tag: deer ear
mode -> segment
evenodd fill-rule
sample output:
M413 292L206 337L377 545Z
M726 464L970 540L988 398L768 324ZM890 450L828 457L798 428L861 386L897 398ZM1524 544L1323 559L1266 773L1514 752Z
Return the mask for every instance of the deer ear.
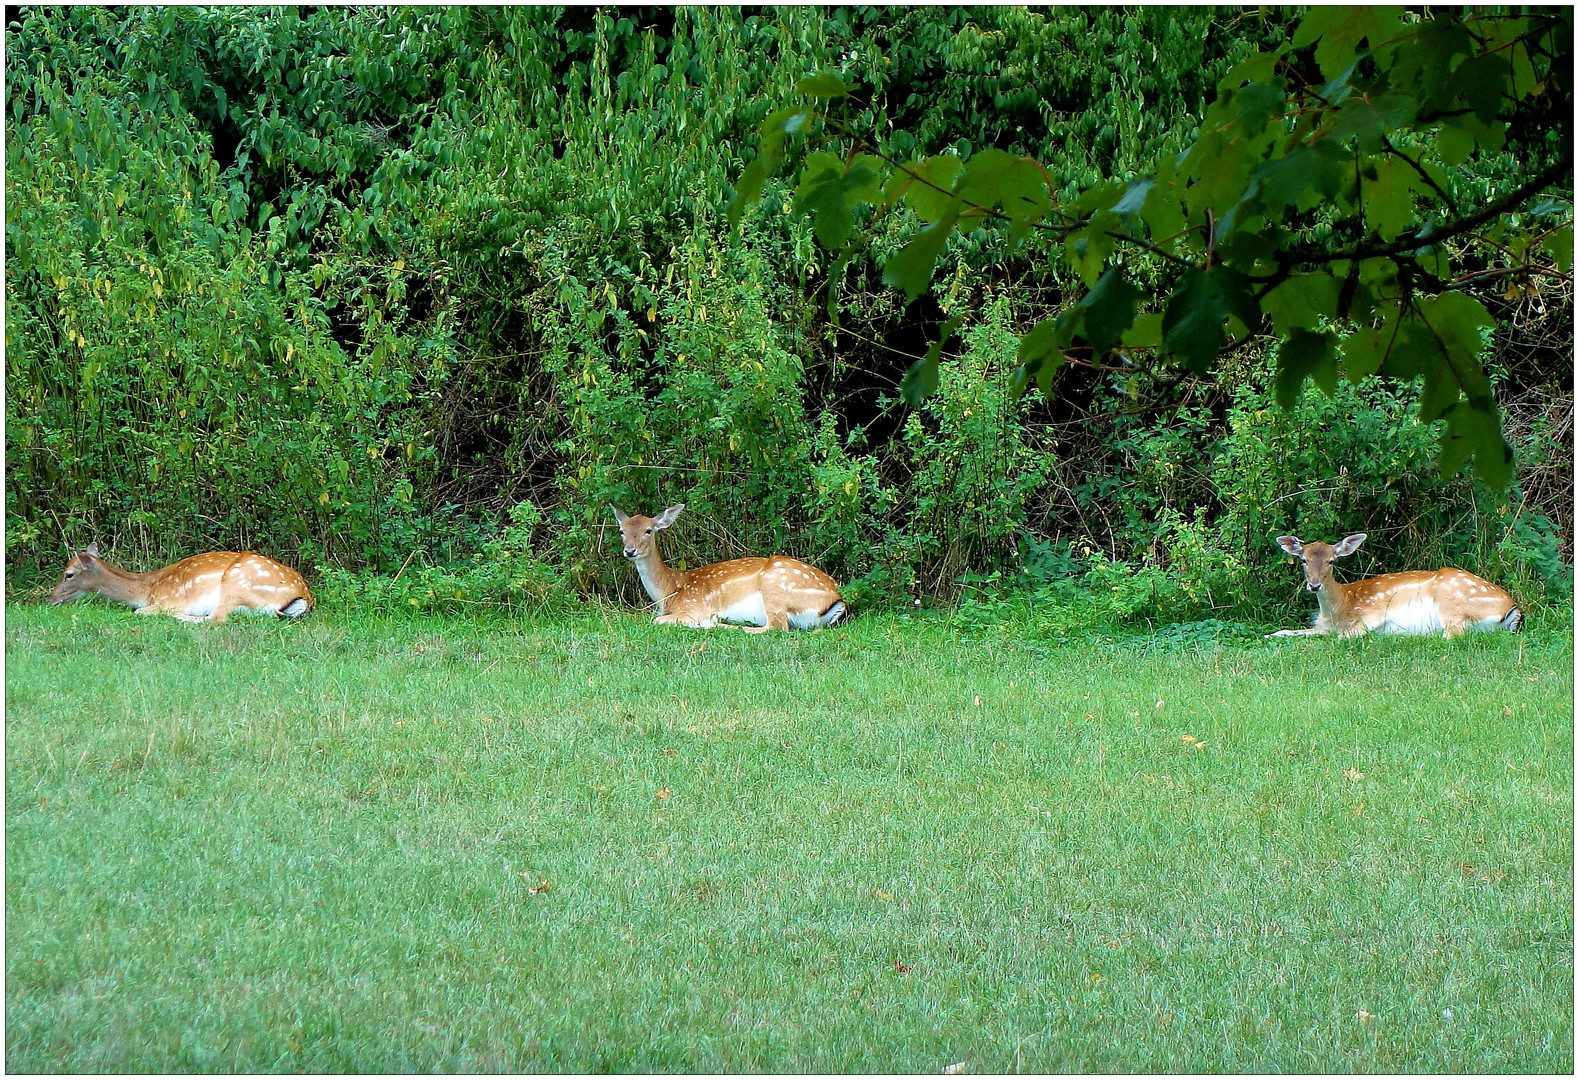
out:
M682 502L668 508L663 511L654 522L654 529L662 529L670 527L686 505Z
M1352 554L1366 538L1367 534L1359 533L1346 537L1334 546L1334 557L1343 557Z
M100 550L95 540L89 544L83 553L89 556L96 558L100 557Z
M1297 557L1302 556L1303 548L1303 544L1296 536L1288 535L1285 535L1276 537L1276 541L1279 547L1288 553Z
M610 504L610 508L619 524L623 525L627 519L628 515L624 514L616 507Z

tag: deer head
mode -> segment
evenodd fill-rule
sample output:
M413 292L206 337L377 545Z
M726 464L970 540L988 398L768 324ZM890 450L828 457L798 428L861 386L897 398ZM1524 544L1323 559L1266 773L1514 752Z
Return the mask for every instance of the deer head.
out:
M48 604L57 605L96 591L104 576L98 545L94 541L83 550L74 554L66 566L59 581L47 598Z
M655 551L656 533L672 525L684 507L685 503L680 503L666 509L655 518L638 515L625 515L616 507L610 506L621 528L624 556L629 559L640 560L652 555Z
M1305 578L1305 587L1311 592L1320 592L1332 578L1332 565L1334 560L1352 554L1366 538L1367 534L1361 533L1348 536L1335 545L1330 545L1320 542L1303 542L1293 535L1277 536L1277 543L1283 550L1301 559Z

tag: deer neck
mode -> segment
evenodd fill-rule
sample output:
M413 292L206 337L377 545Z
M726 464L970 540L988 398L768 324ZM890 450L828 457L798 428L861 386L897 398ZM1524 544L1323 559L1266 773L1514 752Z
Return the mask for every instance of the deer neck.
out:
M655 537L650 554L640 556L634 560L638 574L645 590L652 601L659 604L661 614L663 603L683 586L687 574L668 567L663 561L659 552L657 541Z
M1345 594L1347 587L1338 583L1335 579L1333 570L1330 566L1322 576L1322 588L1317 594L1319 612L1322 620L1327 623L1346 618Z
M128 604L134 608L142 608L148 604L154 573L139 574L123 570L100 559L98 565L100 572L94 586L94 591L107 598Z

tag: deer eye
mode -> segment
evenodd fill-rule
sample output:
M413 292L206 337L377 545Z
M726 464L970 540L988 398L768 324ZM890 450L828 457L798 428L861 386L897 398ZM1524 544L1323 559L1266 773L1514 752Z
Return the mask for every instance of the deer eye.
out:
M653 528L649 528L645 530L645 534L650 534L654 531Z
M69 579L75 576L76 571L67 571L64 575L65 579Z

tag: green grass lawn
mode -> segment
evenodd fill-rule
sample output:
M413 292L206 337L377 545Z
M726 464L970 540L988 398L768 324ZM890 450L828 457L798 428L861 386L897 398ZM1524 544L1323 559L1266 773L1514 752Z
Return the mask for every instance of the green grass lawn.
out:
M6 1065L9 1070L904 1070L1025 1070L1573 1071L1574 660L1569 612L1534 619L1526 633L1462 639L1299 639L1193 650L1143 638L1065 646L882 614L813 635L655 628L638 614L546 621L387 620L326 609L303 621L188 625L95 604L6 608Z

